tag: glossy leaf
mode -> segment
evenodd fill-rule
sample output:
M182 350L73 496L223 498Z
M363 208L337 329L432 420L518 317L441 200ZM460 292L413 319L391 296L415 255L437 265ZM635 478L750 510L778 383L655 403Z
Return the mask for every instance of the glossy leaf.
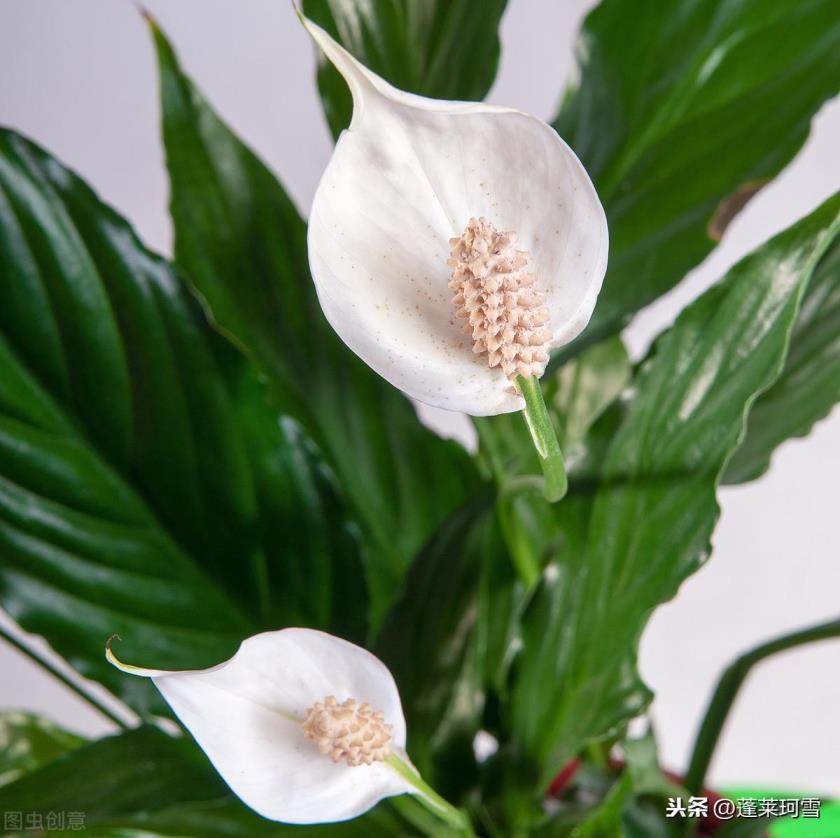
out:
M375 615L381 616L415 553L438 525L477 482L471 460L456 443L439 439L420 424L411 404L342 345L322 316L307 268L305 226L274 176L221 122L182 73L164 36L155 29L161 76L164 121L163 130L172 189L172 211L176 232L176 260L207 302L215 320L249 352L273 384L278 400L301 421L327 458L364 534Z
M786 166L806 139L811 119L823 102L840 90L840 21L833 0L687 0L666 10L653 0L628 5L622 0L604 0L585 20L579 48L580 82L567 94L555 123L558 132L571 144L594 179L607 212L610 228L610 264L595 315L579 344L617 330L629 315L671 288L714 247L725 228L754 192Z
M470 0L343 0L304 0L303 9L308 18L319 24L366 66L398 88L428 97L459 100L482 100L489 90L495 77L499 58L498 26L507 0L485 0L478 14ZM349 124L352 110L351 98L346 84L331 65L323 62L319 65L318 82L328 123L335 137Z
M12 810L41 813L43 819L49 811L80 814L85 827L89 829L118 815L140 813L152 807L163 808L176 804L196 804L225 797L225 786L208 768L200 753L187 740L173 740L154 728L141 728L121 735L109 737L74 750L0 789L0 811Z
M358 535L342 500L333 474L325 464L322 455L300 424L289 416L277 416L268 403L263 382L240 357L229 357L224 371L233 399L235 422L245 442L252 468L252 479L259 510L258 535L266 556L265 574L258 580L265 628L296 626L323 628L350 640L363 641L367 632L367 590Z
M66 413L74 417L94 450L127 480L134 481L180 545L192 551L246 602L253 601L255 568L264 561L253 535L256 504L244 449L234 426L230 401L196 307L165 264L145 251L125 224L79 180L37 148L12 133L0 137L4 276L0 294L0 326L11 351Z
M129 639L136 654L146 660L181 661L184 667L212 664L229 656L242 636L252 633L253 625L221 591L212 584L167 534L139 496L92 447L18 359L4 339L0 341L0 599L5 609L25 630L42 635L81 673L101 681L134 707L161 711L163 705L146 683L123 677L104 661L103 645L110 633L119 632Z
M651 609L674 595L680 583L704 561L718 510L714 491L724 465L742 435L746 413L756 396L778 377L802 296L815 266L840 229L840 197L834 198L735 266L722 281L691 305L659 340L638 373L622 421L606 453L601 484L591 504L587 532L557 556L523 621L524 649L519 659L513 706L514 727L531 761L540 767L544 783L588 741L606 736L644 708L650 697L635 670L635 648Z
M82 673L103 682L140 710L164 706L145 682L124 678L103 660L103 643L114 631L123 634L132 660L180 668L212 665L231 656L241 639L259 629L296 622L363 635L366 607L358 549L327 470L300 427L267 409L260 384L241 356L208 328L200 309L165 262L144 250L127 225L77 178L34 145L8 130L0 138L0 600L25 629L42 635ZM333 622L333 600L341 605Z
M451 517L419 555L407 577L405 589L386 618L376 649L400 686L409 737L408 750L421 773L445 795L457 799L477 776L473 740L480 727L489 691L503 689L515 645L516 619L525 597L502 547L490 497L470 503Z
M556 390L552 394L550 403L562 430L561 443L567 452L584 439L588 430L615 400L632 379L632 369L629 357L621 339L617 337L612 337L590 348L561 367L556 374Z
M21 712L5 712L0 717L0 787L8 784L84 744L84 739L61 728L39 716Z
M745 438L729 463L723 479L723 483L740 483L757 478L768 469L773 450L788 438L807 436L815 423L826 417L840 398L840 244L835 243L821 260L810 282L792 333L790 347L783 373L771 388L760 396L750 411Z

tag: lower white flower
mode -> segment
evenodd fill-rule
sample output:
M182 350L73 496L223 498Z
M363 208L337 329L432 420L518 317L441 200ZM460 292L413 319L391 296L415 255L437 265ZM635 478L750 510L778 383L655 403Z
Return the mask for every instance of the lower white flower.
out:
M237 797L259 814L272 820L297 824L339 821L359 816L386 797L405 793L418 794L440 816L451 821L464 817L427 787L405 754L406 726L397 687L387 667L369 651L318 630L291 628L249 637L230 660L205 670L173 671L145 669L120 662L107 643L106 658L124 672L151 678L159 691Z

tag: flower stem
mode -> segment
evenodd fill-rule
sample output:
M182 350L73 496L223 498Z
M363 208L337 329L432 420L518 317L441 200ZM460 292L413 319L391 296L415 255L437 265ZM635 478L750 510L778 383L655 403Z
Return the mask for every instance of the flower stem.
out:
M782 636L761 645L737 658L724 672L718 682L696 738L690 763L685 776L684 786L693 795L701 792L712 756L731 708L741 686L754 666L763 660L779 652L816 641L840 636L840 620L834 620Z
M47 659L23 643L15 637L0 624L0 637L25 655L112 722L124 730L130 730L130 725L114 713L97 699L86 691L62 672Z
M567 479L564 460L556 434L544 402L539 381L536 377L525 378L519 375L516 380L516 384L525 401L524 417L539 457L544 477L543 495L548 502L559 501L567 492Z
M418 791L418 799L426 805L428 809L455 830L459 834L465 836L475 836L469 816L448 802L426 783L412 765L393 752L385 759L389 765Z

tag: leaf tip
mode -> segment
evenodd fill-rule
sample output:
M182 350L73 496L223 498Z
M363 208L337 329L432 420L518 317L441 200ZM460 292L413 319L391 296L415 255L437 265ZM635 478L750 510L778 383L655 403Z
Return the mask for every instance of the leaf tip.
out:
M715 241L720 241L729 225L748 203L770 180L766 178L745 183L740 186L731 194L722 200L715 210L707 225L707 235Z
M156 29L158 28L156 20L148 8L142 4L139 0L132 0L133 4L138 12L141 16L151 28Z

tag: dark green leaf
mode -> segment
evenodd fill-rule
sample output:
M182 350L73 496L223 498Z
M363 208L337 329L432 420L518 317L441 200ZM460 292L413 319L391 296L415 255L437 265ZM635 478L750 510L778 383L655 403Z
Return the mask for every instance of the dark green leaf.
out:
M400 89L435 98L462 100L482 100L495 79L499 57L498 27L507 0L484 0L479 11L470 0L356 0L303 0L303 10L308 17L319 24L366 66ZM318 73L318 82L327 119L334 137L349 124L352 108L351 98L346 84L334 68L322 60Z
M0 598L7 611L27 630L45 636L59 653L85 675L103 682L135 707L160 709L163 705L147 681L125 677L104 661L104 642L115 630L131 640L131 655L176 668L210 665L228 657L242 637L252 632L252 625L196 567L160 526L140 497L94 450L18 360L6 342L0 338Z
M349 520L331 471L325 465L320 453L300 425L292 417L275 415L264 397L264 385L239 358L231 358L225 373L233 389L235 420L247 446L253 472L253 483L259 511L259 537L267 559L265 574L259 585L266 628L294 625L326 629L357 642L363 642L367 631L367 591L357 532Z
M544 783L589 740L605 737L644 707L650 696L635 671L635 646L652 608L673 596L681 582L703 562L718 513L714 490L724 465L741 437L748 407L779 375L802 295L816 264L840 229L840 197L836 197L735 266L720 283L691 305L659 340L636 378L623 420L606 453L602 483L592 505L586 538L557 556L523 621L524 649L519 658L513 708L514 727L530 759L541 768ZM574 508L565 501L557 509L562 521Z
M47 824L50 813L65 813L65 831L71 812L83 823L86 835L171 835L207 838L214 836L291 835L338 836L383 836L416 834L387 802L368 815L348 823L301 827L275 823L262 818L235 799L199 750L187 739L172 739L153 727L145 727L82 746L0 789L0 812L17 811L41 816L42 823Z
M594 180L607 210L611 242L610 265L594 316L584 342L618 329L626 317L672 287L713 248L728 223L755 191L788 163L807 138L810 121L822 103L840 89L840 20L834 0L690 0L665 7L655 0L605 0L586 18L580 44L581 79L567 95L554 126L576 151Z
M254 568L261 560L253 534L255 500L244 450L232 424L232 410L195 307L165 264L145 251L125 224L79 180L37 148L9 132L0 136L0 199L3 279L0 288L0 327L10 351L84 433L94 449L124 477L136 483L177 541L211 567L246 601L254 595Z
M10 131L0 138L0 600L25 629L42 635L82 673L101 681L140 710L164 706L148 683L121 675L103 660L104 641L115 631L125 636L127 659L163 668L192 668L214 664L229 657L243 637L257 630L294 622L362 634L365 611L360 559L328 473L301 429L266 408L260 386L240 355L209 329L198 306L165 263L142 248L128 226L72 174L38 148ZM333 603L341 606L333 623Z
M767 470L774 449L788 438L806 436L815 423L826 416L840 398L840 244L835 243L822 259L809 284L793 332L784 371L774 385L757 399L749 414L746 437L729 463L723 479L725 483L740 483L757 478Z
M164 119L163 131L172 186L172 214L176 228L176 260L207 301L216 321L245 347L274 385L276 396L303 423L327 457L365 535L375 616L382 616L412 558L441 521L477 482L470 458L456 443L439 439L421 426L409 401L369 369L340 343L321 313L307 267L305 225L273 176L215 115L180 70L172 50L160 32L154 30L160 64Z
M104 739L76 749L0 790L0 811L14 810L32 812L64 811L84 812L86 826L90 827L119 815L143 812L152 806L162 809L172 805L196 804L226 797L225 784L208 767L200 752L189 741L172 739L154 728L148 727Z
M62 755L84 744L85 740L80 737L54 725L42 717L21 712L5 712L0 717L0 787L8 784L31 772Z
M525 596L503 549L490 498L484 498L461 509L448 520L419 555L407 577L405 589L383 625L377 651L399 683L409 732L409 751L422 774L447 796L457 799L477 776L472 742L481 725L488 691L503 691L508 667L515 647L516 620Z

